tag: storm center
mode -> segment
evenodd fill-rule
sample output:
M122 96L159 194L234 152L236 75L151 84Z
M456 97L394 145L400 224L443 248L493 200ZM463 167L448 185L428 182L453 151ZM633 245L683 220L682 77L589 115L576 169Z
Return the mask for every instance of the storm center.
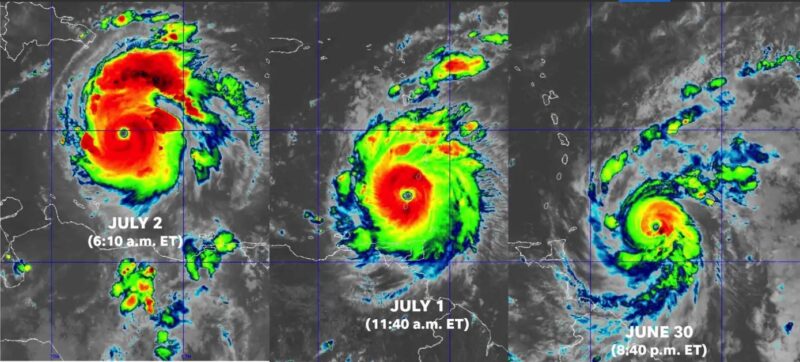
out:
M121 139L128 139L130 135L130 132L128 128L122 128L118 130L118 137Z

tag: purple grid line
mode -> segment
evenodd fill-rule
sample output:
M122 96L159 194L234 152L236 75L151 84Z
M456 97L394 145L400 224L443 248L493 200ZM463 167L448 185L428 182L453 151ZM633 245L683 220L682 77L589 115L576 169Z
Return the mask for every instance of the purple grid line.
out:
M183 168L183 173L181 179L182 186L181 193L182 205L181 209L182 223L182 239L186 240L186 230L185 226L186 206L185 190L186 182L186 171L182 160L181 168ZM182 9L181 19L183 40L181 45L182 49L182 64L185 64L185 45L186 41L185 30L186 15L185 8L185 1L181 1ZM184 360L192 358L186 353L185 332L185 323L181 322L181 359ZM186 268L181 267L181 280L182 287L181 299L183 304L185 305L186 292ZM180 108L182 114L181 123L182 128L185 128L186 119L185 106ZM186 88L185 72L182 72L182 80L184 92ZM185 257L182 252L181 254L184 259L182 262L185 264Z
M451 31L452 23L452 1L448 0L447 5L447 17L448 21L447 26L446 43L448 52L452 51ZM450 303L451 307L447 315L449 319L450 313L453 309L454 304L452 300L452 281L451 276L452 264L448 264L447 271L448 299ZM452 198L452 155L448 152L448 198ZM448 361L452 361L452 330L448 329L447 331L448 351ZM448 82L447 95L448 96L447 105L448 113L451 106L451 100L452 82ZM453 218L450 213L448 216L448 230L452 230ZM452 200L448 200L448 202L452 202Z
M320 161L321 157L320 142L321 134L320 130L321 120L321 97L320 84L321 54L320 36L321 20L321 1L317 0L316 9L316 106L316 201L316 214L319 218L321 201L320 196L320 176L321 170ZM320 241L320 224L316 224L316 241L317 245L316 262L316 312L317 322L316 327L317 331L316 336L316 344L315 348L321 349L321 330L320 297L321 284L320 281L321 276L320 251L321 242ZM321 354L317 353L316 358L320 362Z
M588 88L588 130L589 134L588 141L588 182L592 183L592 137L593 139L592 120L592 16L593 12L591 0L588 5L588 64L589 71ZM589 298L589 361L592 362L593 346L592 330L593 320L593 303L591 298ZM589 261L593 260L593 243L591 223L587 229L588 234L589 254ZM592 295L592 285L593 263L589 262L589 294ZM590 198L588 201L588 218L591 218L592 204Z
M53 15L55 11L53 0L50 1L49 22L49 60L51 65L49 71L49 82L50 86L49 93L49 101L48 128L53 128L53 88L54 90L53 79L54 59L53 55L54 51L53 42ZM48 301L49 307L50 337L50 361L60 357L55 354L54 339L54 302L54 265L49 263L50 281L50 292ZM54 131L49 132L50 151L49 160L49 186L48 203L53 204L53 171ZM49 252L50 260L53 261L53 239L54 237L53 208L48 208L48 217L50 221L49 234Z
M2 72L0 72L0 94L2 94ZM2 191L2 184L0 181L0 197L1 199L3 194ZM0 164L0 180L2 180L2 167ZM2 102L0 102L0 116L2 113ZM0 137L0 149L2 149L2 137ZM2 306L2 294L0 294L0 306ZM0 117L0 128L2 128L2 117ZM2 335L2 326L0 326L0 335ZM0 352L0 359L2 359L2 352ZM0 17L0 21L2 21L2 17ZM1 58L0 61L2 61Z
M578 133L599 132L619 133L630 132L640 132L645 130L649 127L611 128L559 128L543 128L486 128L485 132L498 132L502 133L521 132L561 132ZM260 128L253 129L231 128L229 132L264 132L268 133L303 132L325 133L348 132L364 132L369 129L363 128ZM682 128L679 132L709 132L714 133L723 132L727 133L742 132L800 132L800 127L772 128L756 128L736 127L722 128L716 127L712 128ZM61 132L76 132L71 129L62 128L30 129L11 128L9 129L0 129L0 133L19 133L28 132L32 133ZM158 130L152 129L133 129L137 132L213 132L206 129ZM383 130L383 132L424 132L426 129L416 129L414 130ZM97 132L117 132L119 129L96 129L88 131Z
M521 259L493 260L454 260L450 263L457 264L529 264L564 263L605 263L601 260L571 259L564 260L560 259L534 260ZM252 260L230 261L222 260L219 264L231 264L238 265L261 264L267 265L274 264L278 265L299 264L351 264L356 265L364 262L360 260L349 260L286 260L282 261L272 260ZM699 260L704 263L713 264L723 263L728 264L800 264L800 260L730 260L708 259L706 260ZM48 264L57 265L80 264L118 264L120 260L53 260L46 259L42 260L26 260L26 263L33 264ZM155 264L182 264L184 260L141 260L142 263ZM402 260L384 260L378 264L407 264L407 262ZM7 261L3 260L0 264L13 264L13 261Z
M724 269L725 263L717 263L720 270L720 357L720 361L724 361L725 357L724 316ZM719 237L720 241L720 254L717 259L725 260L724 222L724 209L725 191L723 187L721 196L719 209L720 217L720 232ZM724 3L720 1L720 77L724 77L724 69L725 65L724 58ZM724 131L725 127L724 120L724 109L720 106L720 140L719 151L721 155L724 147ZM720 92L724 91L721 88Z

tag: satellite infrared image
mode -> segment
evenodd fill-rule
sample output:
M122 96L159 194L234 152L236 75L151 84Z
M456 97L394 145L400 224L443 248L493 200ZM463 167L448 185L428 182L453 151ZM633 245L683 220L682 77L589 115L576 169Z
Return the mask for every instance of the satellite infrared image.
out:
M800 361L800 340L793 326L800 316L800 32L800 2L704 2L657 0L579 1L186 1L106 2L88 1L0 2L0 360L507 361Z

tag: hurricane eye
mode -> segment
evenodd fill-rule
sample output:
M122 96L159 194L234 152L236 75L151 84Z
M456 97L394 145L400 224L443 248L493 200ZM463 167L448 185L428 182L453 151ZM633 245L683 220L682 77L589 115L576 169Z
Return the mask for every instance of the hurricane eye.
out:
M652 223L651 227L653 231L658 231L660 228L661 224L659 222L656 222Z

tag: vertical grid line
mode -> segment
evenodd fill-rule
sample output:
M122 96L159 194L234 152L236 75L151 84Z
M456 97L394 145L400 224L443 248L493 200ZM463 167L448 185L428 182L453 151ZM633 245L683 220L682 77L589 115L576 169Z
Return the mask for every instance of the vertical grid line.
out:
M590 185L592 181L592 140L593 136L592 127L592 39L592 16L593 12L591 0L588 5L588 68L589 72L588 77L588 165L588 181ZM591 296L592 290L592 278L593 270L592 266L593 254L593 241L591 224L587 219L588 224L587 227L589 250L589 293ZM589 328L588 332L589 340L589 361L592 361L593 347L592 327L593 323L593 301L589 297ZM590 198L588 201L588 214L587 218L591 220L592 212L592 203Z
M181 56L182 60L181 65L181 75L183 86L182 91L186 97L186 84L184 66L185 68L185 45L186 41L185 24L186 22L185 1L182 1L181 6L182 6L181 23L182 33ZM186 212L186 198L185 194L186 182L186 171L182 156L181 159L181 164L178 169L184 169L181 178L182 182L181 195L182 204L181 208L182 234L181 232L182 243L185 242L186 236L185 220ZM181 250L182 261L181 268L181 283L182 287L181 300L185 306L185 296L186 279L185 256ZM181 325L181 360L187 359L185 336L185 324L182 320ZM186 118L185 103L181 108L181 123L182 129L185 129ZM185 137L185 133L182 131L182 137ZM184 314L181 319L186 319Z
M2 162L0 162L0 201L3 197L2 186L3 185L2 180L4 180L2 177ZM2 102L0 102L0 130L2 130ZM4 94L3 93L2 88L2 73L0 70L0 95ZM0 133L0 151L2 148L2 139L5 135L5 133ZM2 309L2 293L0 293L0 312ZM0 28L2 28L3 22L2 18L4 17L0 16ZM5 257L0 257L0 261L4 263L6 262ZM0 337L2 334L2 323L0 323ZM3 60L2 53L0 53L0 62L4 61ZM0 351L0 360L2 360L2 351ZM3 226L0 222L0 228Z
M448 53L452 51L451 35L452 13L451 15L452 1L448 0L447 5L447 16L448 20L446 37L447 51ZM452 298L452 281L451 277L452 263L448 263L448 277L447 281L448 289L448 298L450 305L450 310L448 313L448 319L450 314L454 307L454 304ZM452 156L450 152L448 152L448 202L452 202L452 173L451 166ZM452 361L452 332L449 328L447 331L448 335L448 361ZM452 81L447 83L448 85L448 91L447 112L449 117L451 105L451 97ZM452 230L453 218L452 213L448 213L448 230ZM449 142L447 138L445 142Z
M320 143L321 134L320 130L321 108L320 89L321 47L320 43L321 13L320 9L321 5L321 1L317 0L316 9L316 84L316 180L316 214L318 218L320 214L320 160L321 156ZM320 280L321 276L320 251L320 225L315 223L317 249L316 256L316 310L317 322L316 327L317 331L316 338L317 342L315 348L320 349L321 343L321 325L320 302ZM317 352L317 361L321 359L321 354Z
M54 62L53 55L54 51L53 46L53 17L55 10L53 1L51 0L49 12L49 58L50 62L49 77L50 88L49 89L49 107L48 120L50 152L49 159L49 179L48 210L47 215L49 219L49 241L50 261L49 265L50 279L49 311L50 327L50 360L56 359L54 343L54 318L53 314L54 308L54 276L53 251L54 226L53 221L53 155L54 147L53 142L54 138L53 115L53 76Z
M724 361L725 338L724 335L724 271L725 263L722 262L717 264L720 269L720 337L720 361ZM720 254L717 259L724 261L725 257L724 226L724 208L725 192L723 187L720 191L721 194L719 211L720 219L719 217L720 228L719 232ZM720 0L720 77L724 76L724 10L724 3ZM720 156L722 155L724 144L724 110L720 105L720 143L719 148ZM719 92L723 91L725 84Z

